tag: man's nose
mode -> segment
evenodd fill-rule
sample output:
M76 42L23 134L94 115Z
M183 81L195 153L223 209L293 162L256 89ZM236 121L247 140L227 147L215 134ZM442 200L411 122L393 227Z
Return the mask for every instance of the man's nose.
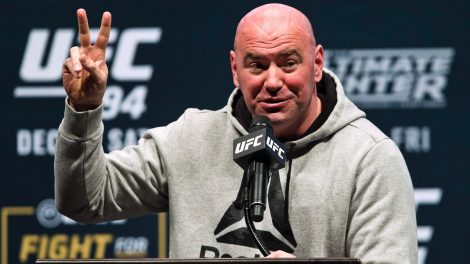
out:
M264 85L264 88L271 92L276 92L282 88L283 84L282 74L282 70L275 66L270 66L266 72L266 77Z

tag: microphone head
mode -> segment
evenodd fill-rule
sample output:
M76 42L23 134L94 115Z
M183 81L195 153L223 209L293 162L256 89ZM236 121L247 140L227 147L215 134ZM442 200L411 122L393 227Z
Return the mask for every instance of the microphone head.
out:
M257 131L263 128L268 127L271 129L272 129L272 124L270 120L267 116L261 115L259 115L254 117L251 123L249 130L250 133L253 132Z
M271 168L278 169L283 168L285 164L285 152L283 144L274 137L272 130L272 124L268 117L264 116L256 116L252 120L248 135L243 136L239 138L234 139L233 144L233 158L236 163L244 169L247 169L249 164L254 160L271 162Z

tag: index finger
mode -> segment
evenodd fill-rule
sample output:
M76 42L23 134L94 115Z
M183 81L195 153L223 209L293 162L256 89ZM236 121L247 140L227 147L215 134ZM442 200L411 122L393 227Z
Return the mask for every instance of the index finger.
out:
M90 38L90 33L86 11L83 9L78 9L77 12L77 17L79 29L79 37L81 45L81 47L90 47L91 43Z
M100 29L99 33L94 46L99 49L105 51L109 38L110 34L111 24L111 13L109 12L104 12L102 18Z

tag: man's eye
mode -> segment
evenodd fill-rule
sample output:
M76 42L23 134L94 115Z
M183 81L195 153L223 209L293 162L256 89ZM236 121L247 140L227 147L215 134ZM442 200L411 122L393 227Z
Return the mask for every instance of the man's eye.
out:
M257 62L253 62L249 64L249 68L253 71L254 71L258 72L264 70L264 68L265 68L263 64Z
M284 67L290 69L294 68L299 64L294 60L289 60L284 63Z

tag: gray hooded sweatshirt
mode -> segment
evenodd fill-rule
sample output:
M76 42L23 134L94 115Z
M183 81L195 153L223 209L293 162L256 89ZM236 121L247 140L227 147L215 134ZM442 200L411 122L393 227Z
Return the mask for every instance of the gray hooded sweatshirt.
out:
M236 88L228 100L227 106L217 111L189 109L176 121L166 126L148 130L136 145L106 154L102 148L103 125L101 118L102 108L84 112L76 112L66 103L64 118L60 126L55 158L55 187L57 207L61 213L79 222L92 223L139 216L143 214L168 211L170 219L170 258L224 257L259 257L259 253L246 229L243 215L236 202L242 181L243 171L233 160L232 140L248 133L234 115L234 98L241 92ZM268 250L283 250L302 258L321 257L359 257L363 263L417 263L416 219L411 179L402 155L394 143L376 127L365 118L365 114L346 98L341 84L334 74L325 69L323 78L331 78L336 94L337 102L325 122L313 132L295 141L284 142L288 159L286 167L272 173L268 190L268 200L264 220L255 225Z

